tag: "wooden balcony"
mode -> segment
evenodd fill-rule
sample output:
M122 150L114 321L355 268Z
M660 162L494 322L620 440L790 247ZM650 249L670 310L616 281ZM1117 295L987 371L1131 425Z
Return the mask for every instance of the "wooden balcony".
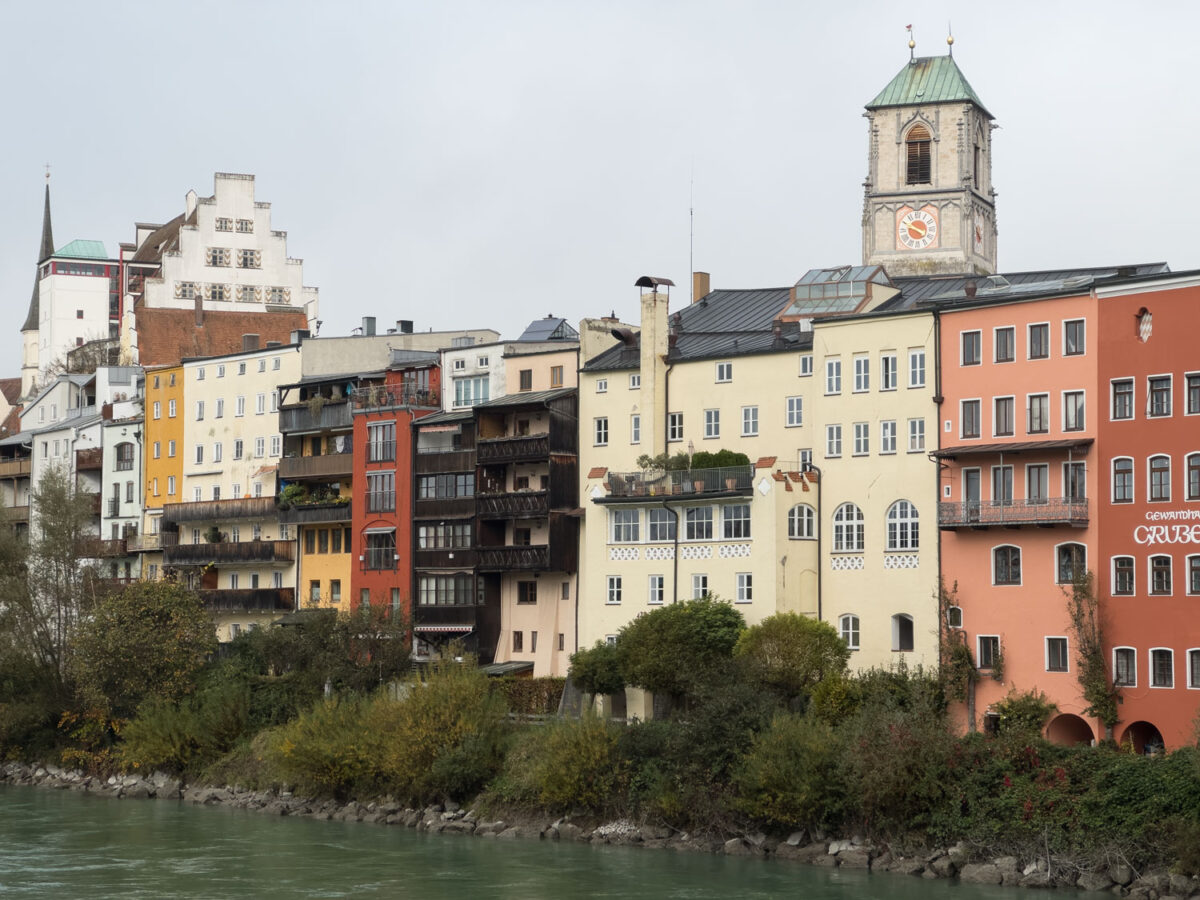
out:
M472 448L440 452L418 452L415 461L415 470L417 474L433 474L474 471L476 467L476 451Z
M32 460L28 457L23 458L0 461L0 478L10 478L29 477L31 473Z
M438 630L440 626L444 627L457 626L475 626L478 606L474 605L439 605L427 606L414 604L412 608L412 619L414 627L419 631L423 625L427 630Z
M1089 505L1086 499L1056 497L1052 498L1014 500L1010 502L994 501L942 502L938 503L938 525L943 529L1036 526L1048 526L1065 525L1076 527L1086 527L1089 523Z
M92 448L94 449L76 450L76 471L90 471L101 470L103 461L101 448Z
M359 410L376 410L399 407L435 408L440 406L440 397L438 392L434 390L405 389L399 385L387 388L376 385L356 390L353 396L354 409Z
M477 555L475 549L469 548L420 549L414 550L414 568L421 569L440 569L471 568L475 567Z
M548 491L521 491L509 493L481 495L477 496L477 513L482 518L498 519L521 518L547 518L549 511Z
M549 434L540 435L486 439L477 440L476 452L479 464L523 462L545 460L549 459Z
M550 566L550 555L548 545L528 545L524 546L482 547L478 548L478 568L482 571L517 571L548 570Z
M280 459L278 473L280 478L290 480L298 480L316 478L328 479L349 478L353 471L353 454L349 452L309 456L293 456Z
M123 539L108 540L92 537L82 539L79 548L79 557L91 559L114 558L128 556L127 541Z
M78 493L89 496L90 508L92 515L97 516L101 515L102 505L102 498L100 492L80 490Z
M459 518L474 515L476 507L476 499L473 495L468 497L417 499L415 505L416 518L440 518L444 517Z
M273 518L276 514L276 506L274 497L260 497L223 500L201 501L186 503L168 503L163 506L163 522L214 521L243 518Z
M198 591L201 599L210 612L287 612L295 609L295 588L262 588L230 589L207 589Z
M17 506L0 508L0 521L10 523L29 522L30 508L27 504L22 506Z
M163 534L142 534L131 536L126 540L128 553L153 552L161 550L163 545L162 538Z
M164 546L164 565L202 565L259 564L292 563L295 557L295 543L290 541L205 542Z
M347 399L326 400L315 415L309 402L281 407L279 411L279 425L281 433L314 433L323 431L343 429L348 430L352 428L351 403Z
M295 524L318 524L325 523L350 522L352 518L352 503L346 503L319 503L295 504L286 509L281 507L278 511L278 515L280 523Z

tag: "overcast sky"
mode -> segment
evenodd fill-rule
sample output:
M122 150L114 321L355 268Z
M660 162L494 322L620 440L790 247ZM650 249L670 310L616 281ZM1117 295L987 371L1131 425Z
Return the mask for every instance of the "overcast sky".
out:
M0 113L7 126L0 152L0 347L12 351L8 374L18 374L19 328L28 303L39 239L44 164L49 161L56 245L78 238L102 240L113 256L138 221L164 222L181 212L188 189L211 195L214 171L254 173L258 200L271 202L274 227L289 232L289 253L304 260L305 283L320 287L323 334L347 334L363 315L414 320L417 328L492 327L513 338L536 316L636 315L635 278L646 273L675 279L679 304L688 301L689 204L695 205L694 267L711 272L714 288L790 285L810 268L860 262L862 193L867 140L862 108L908 60L904 25L914 25L918 55L944 55L947 20L952 17L955 59L1000 126L993 141L1001 271L1166 260L1177 270L1200 266L1195 215L1200 206L1199 4L870 2L485 2L7 3L0 41Z

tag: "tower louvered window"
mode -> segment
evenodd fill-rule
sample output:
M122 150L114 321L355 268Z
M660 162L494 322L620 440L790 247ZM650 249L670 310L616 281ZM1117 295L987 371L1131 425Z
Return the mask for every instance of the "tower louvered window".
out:
M931 182L931 137L926 128L920 125L915 125L909 132L906 140L907 160L907 171L906 184L925 184Z

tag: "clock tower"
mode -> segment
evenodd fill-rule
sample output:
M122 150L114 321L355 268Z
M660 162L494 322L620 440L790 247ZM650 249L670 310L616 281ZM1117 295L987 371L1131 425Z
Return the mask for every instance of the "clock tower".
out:
M993 120L955 63L951 53L941 57L913 58L865 108L869 127L869 166L863 208L863 263L884 266L892 276L952 274L995 274L997 261L995 201L991 173Z

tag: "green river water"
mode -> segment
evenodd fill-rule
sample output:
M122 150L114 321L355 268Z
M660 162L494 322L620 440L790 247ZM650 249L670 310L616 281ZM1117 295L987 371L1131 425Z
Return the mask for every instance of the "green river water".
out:
M509 841L420 833L404 828L281 817L219 807L193 807L170 801L109 799L66 791L0 786L0 896L23 898L369 898L384 897L533 899L544 898L804 898L810 900L861 898L972 900L1029 897L1028 891L961 885L904 876L816 868L784 861L748 860L703 854L530 840Z

